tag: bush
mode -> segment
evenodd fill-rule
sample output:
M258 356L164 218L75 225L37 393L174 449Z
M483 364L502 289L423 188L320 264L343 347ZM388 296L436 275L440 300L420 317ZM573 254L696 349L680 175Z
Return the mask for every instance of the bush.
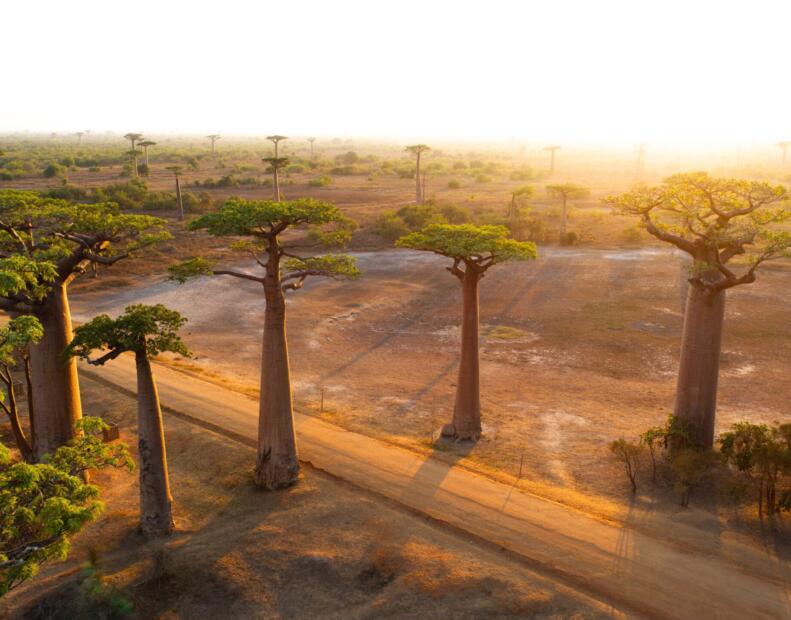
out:
M290 174L293 173L297 174L305 172L305 166L298 164L291 164L285 168L286 173Z
M630 481L633 495L637 490L637 478L642 462L642 458L644 451L644 447L640 444L632 441L628 441L623 437L610 443L610 450L617 461L623 465L626 474Z
M387 212L380 217L375 226L375 232L384 238L391 242L395 242L399 238L411 232L409 227L402 218L392 212Z
M333 179L328 175L324 175L311 179L308 183L309 186L318 187L322 187L330 185Z
M47 198L61 199L73 201L78 201L85 200L88 195L88 191L75 185L66 184L59 187L50 189L42 193L43 196Z
M461 185L459 181L454 179L455 180L450 180L447 185L448 189L460 189Z
M468 211L461 208L455 205L443 205L439 210L440 215L450 224L463 224L471 222L472 219Z
M733 425L729 431L720 435L719 440L722 459L750 486L754 488L760 516L765 510L771 515L782 510L791 510L791 424L783 424L772 427L762 424L755 424L745 421Z
M357 169L352 165L346 165L334 167L330 170L331 174L341 176L348 176L353 175L358 173Z
M335 161L346 166L350 166L359 162L360 158L354 151L350 151L346 153L335 157Z
M481 173L476 175L475 180L476 183L488 183L492 181L492 178L485 174Z
M46 166L42 172L43 177L48 178L52 178L61 175L63 171L62 167L55 163L51 163L47 166Z

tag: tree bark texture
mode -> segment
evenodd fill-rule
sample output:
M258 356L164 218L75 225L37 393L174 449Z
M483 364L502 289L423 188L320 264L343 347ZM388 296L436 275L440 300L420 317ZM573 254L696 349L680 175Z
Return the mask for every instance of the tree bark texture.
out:
M463 312L461 334L461 354L453 419L456 439L478 440L481 434L479 368L479 301L478 288L481 272L476 266L468 262L462 281Z
M157 389L153 376L149 359L144 351L135 352L137 373L138 411L139 484L140 488L140 527L145 534L159 536L172 534L174 527L172 512L172 499L170 491L163 421Z
M37 315L44 328L44 334L39 343L30 346L30 363L32 383L32 393L36 398L36 407L30 422L35 426L35 458L39 461L44 454L51 453L74 437L76 421L82 417L76 358L63 359L62 353L73 338L71 317L65 284L55 284L51 289L41 311Z

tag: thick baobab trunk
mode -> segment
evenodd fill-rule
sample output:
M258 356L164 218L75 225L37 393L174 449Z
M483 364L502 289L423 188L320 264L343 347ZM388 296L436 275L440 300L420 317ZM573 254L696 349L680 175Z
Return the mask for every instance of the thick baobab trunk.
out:
M713 445L720 353L725 304L725 292L721 291L712 295L698 284L690 286L686 305L674 415L687 423L692 434L692 439L701 447L710 449Z
M421 180L420 173L420 165L421 153L417 151L416 158L416 173L415 177L416 181L416 204L422 204Z
M258 454L254 477L257 485L270 490L287 487L295 483L299 476L299 467L294 426L285 318L285 298L279 282L277 261L270 256L265 285L266 305L262 353L259 416Z
M481 433L480 408L479 363L479 311L478 288L480 274L477 268L468 263L462 281L463 312L461 334L461 356L453 418L454 436L458 439L479 440Z
M158 393L149 361L144 351L136 352L138 404L138 433L140 504L140 525L143 532L150 535L169 535L174 528L163 423Z
M178 212L178 216L180 220L183 220L185 216L184 212L183 205L182 197L180 189L180 181L178 176L176 176L176 196Z
M75 424L81 417L81 405L76 362L76 358L63 359L62 353L72 339L72 325L66 287L63 283L53 286L45 302L43 311L37 314L44 328L43 336L39 343L30 346L30 364L32 380L32 392L36 397L35 422L35 455L38 460L45 454L50 453L73 438L75 433Z

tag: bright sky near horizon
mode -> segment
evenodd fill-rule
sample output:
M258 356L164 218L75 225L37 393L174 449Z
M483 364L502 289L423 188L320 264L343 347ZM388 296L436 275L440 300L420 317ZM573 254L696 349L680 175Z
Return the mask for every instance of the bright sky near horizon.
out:
M134 0L130 2L71 0L6 2L0 10L0 44L5 60L0 78L0 131L138 131L155 133L220 133L419 138L549 140L583 144L684 143L698 145L725 143L769 143L791 138L791 83L789 79L791 0L714 1L710 0L558 0L530 1L348 0L226 1Z

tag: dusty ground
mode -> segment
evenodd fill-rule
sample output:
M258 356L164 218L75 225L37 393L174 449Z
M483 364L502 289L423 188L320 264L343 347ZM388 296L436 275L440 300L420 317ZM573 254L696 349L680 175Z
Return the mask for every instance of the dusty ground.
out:
M628 497L625 479L609 458L606 443L622 435L631 437L666 418L672 407L681 323L681 268L678 257L661 249L609 250L542 248L539 261L491 269L481 286L483 439L464 460L464 464L514 475L519 472L538 489L596 496L620 502ZM296 403L302 412L313 412L349 428L424 450L451 413L458 355L460 298L457 283L444 269L443 259L415 251L359 252L358 257L365 275L355 282L314 282L289 297L289 334ZM257 285L228 278L201 279L179 287L156 275L134 288L102 292L75 292L73 305L78 318L101 312L118 313L128 302L165 303L190 317L185 337L196 358L179 364L249 392L257 390L263 299ZM719 431L740 419L769 422L787 418L789 339L791 332L787 318L790 270L769 266L755 285L738 288L729 297L720 392ZM723 517L735 518L727 505ZM716 498L700 498L714 506Z
M611 617L608 609L534 573L499 552L449 534L421 518L309 468L302 483L290 491L264 494L253 489L248 477L254 451L176 419L167 418L167 437L178 533L164 544L144 541L135 531L137 520L137 475L116 471L95 476L107 505L105 514L78 536L69 562L46 567L41 575L3 600L8 618L106 618L109 588L117 590L116 600L131 601L139 618L495 618L572 618ZM123 439L134 445L135 401L86 379L82 384L86 412L105 415L123 426ZM79 568L92 553L96 557L105 585L103 598L85 596L85 577Z

